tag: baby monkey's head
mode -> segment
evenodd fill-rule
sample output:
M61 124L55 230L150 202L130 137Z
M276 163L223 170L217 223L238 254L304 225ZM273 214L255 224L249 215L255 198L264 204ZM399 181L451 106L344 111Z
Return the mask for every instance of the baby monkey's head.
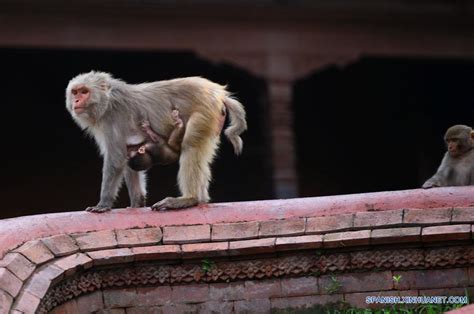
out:
M136 171L141 171L150 169L153 165L153 160L151 155L146 149L146 147L147 146L143 145L138 148L138 150L129 150L128 153L128 166L132 169Z

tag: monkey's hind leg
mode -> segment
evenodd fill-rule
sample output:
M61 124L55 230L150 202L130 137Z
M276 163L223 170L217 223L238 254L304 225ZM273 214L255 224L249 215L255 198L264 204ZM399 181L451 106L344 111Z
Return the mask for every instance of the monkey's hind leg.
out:
M178 174L178 183L182 196L177 198L168 197L157 203L152 206L152 210L158 210L166 208L171 209L183 208L197 205L199 203L205 203L210 200L208 190L211 179L211 173L210 166L214 158L219 142L219 137L216 137L212 129L206 129L204 133L202 127L207 122L202 115L195 113L188 121L182 146L182 150L180 158L180 166ZM201 126L201 132L198 130Z
M198 198L192 197L166 197L166 198L156 203L152 206L152 210L159 211L157 210L171 209L175 209L191 207L196 205L199 203L197 199Z

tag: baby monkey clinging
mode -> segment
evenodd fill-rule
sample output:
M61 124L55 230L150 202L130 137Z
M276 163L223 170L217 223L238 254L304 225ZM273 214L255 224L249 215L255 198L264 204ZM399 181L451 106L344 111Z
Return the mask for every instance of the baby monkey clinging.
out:
M185 129L183 121L180 117L178 109L174 109L171 114L174 124L174 128L167 140L152 129L149 122L145 120L141 124L142 131L146 134L146 141L140 144L127 146L128 156L128 166L135 171L147 170L153 166L153 164L167 165L177 161L179 157Z

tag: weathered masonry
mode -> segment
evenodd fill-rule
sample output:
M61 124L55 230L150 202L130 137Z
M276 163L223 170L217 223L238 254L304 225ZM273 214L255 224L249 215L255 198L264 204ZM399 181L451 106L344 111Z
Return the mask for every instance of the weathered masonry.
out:
M120 209L104 214L77 212L22 217L0 221L0 313L46 313L82 313L111 309L119 313L217 312L221 313L266 312L295 308L304 308L343 302L359 307L366 307L365 296L386 295L418 296L425 295L465 295L465 288L474 291L474 246L472 240L472 225L474 221L474 191L472 187L457 187L310 198L236 203L211 204L180 211L152 212L148 209ZM397 284L392 278L401 274L401 279Z

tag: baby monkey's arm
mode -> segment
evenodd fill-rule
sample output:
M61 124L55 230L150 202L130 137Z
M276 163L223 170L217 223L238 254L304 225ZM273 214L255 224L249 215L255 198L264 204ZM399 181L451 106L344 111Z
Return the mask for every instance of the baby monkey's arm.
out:
M167 143L170 148L175 152L179 154L181 150L181 144L183 140L185 128L182 120L179 115L179 111L176 109L172 111L172 118L174 121L175 126L171 133Z
M151 140L156 143L164 143L166 142L164 138L155 132L151 127L149 121L146 120L141 123L141 127L142 129Z

